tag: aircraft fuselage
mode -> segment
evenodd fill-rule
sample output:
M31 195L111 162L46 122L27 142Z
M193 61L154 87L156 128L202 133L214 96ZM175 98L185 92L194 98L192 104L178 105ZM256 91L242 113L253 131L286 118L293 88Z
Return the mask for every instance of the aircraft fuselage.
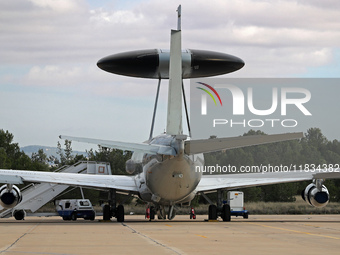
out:
M204 166L204 161L203 154L191 155L185 155L182 150L181 145L184 141L176 139L174 136L164 134L152 139L151 144L172 145L179 153L175 156L157 154L139 154L135 152L131 159L135 164L136 170L140 172L136 175L135 180L140 196L144 201L151 202L162 205L172 205L176 203L182 203L191 201L195 195L195 189L200 181L202 173L195 171L196 166Z

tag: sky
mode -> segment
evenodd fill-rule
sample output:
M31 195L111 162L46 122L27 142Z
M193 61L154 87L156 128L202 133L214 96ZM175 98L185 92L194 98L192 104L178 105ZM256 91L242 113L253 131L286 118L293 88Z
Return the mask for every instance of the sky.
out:
M182 47L186 48L218 51L238 56L246 62L245 67L227 77L264 77L280 78L285 77L322 78L339 77L340 65L340 2L336 0L297 0L275 1L249 0L173 1L147 0L113 1L77 0L18 0L0 2L0 128L11 132L20 147L32 145L57 146L59 134L65 135L133 142L141 142L148 139L157 85L157 80L126 77L107 73L99 69L96 64L100 58L116 53L141 49L169 49L170 30L176 28L177 17L176 11L178 4L182 4ZM154 134L158 134L164 131L166 120L167 80L163 80ZM98 147L73 143L73 149L80 150ZM340 139L340 135L325 132L326 137L330 139ZM185 87L189 90L190 82L185 80ZM328 123L314 123L321 128Z

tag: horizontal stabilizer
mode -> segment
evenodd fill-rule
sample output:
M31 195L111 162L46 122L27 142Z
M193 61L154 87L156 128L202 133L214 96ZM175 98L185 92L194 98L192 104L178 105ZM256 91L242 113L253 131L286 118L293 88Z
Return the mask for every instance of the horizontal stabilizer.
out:
M96 144L106 148L110 148L123 150L130 151L140 151L145 153L154 154L172 155L176 155L176 151L172 147L163 145L150 144L142 143L131 143L115 141L101 140L97 139L85 138L77 137L63 136L59 136L60 139L81 142L85 143Z
M225 138L219 138L196 140L185 141L185 153L188 154L206 153L228 149L240 148L254 145L258 145L270 143L290 140L299 139L303 137L302 131L297 133L276 134L272 135L263 135L245 136Z
M340 169L316 169L312 171L298 170L275 172L248 173L232 174L203 175L201 180L196 189L197 192L202 191L213 191L219 189L230 189L251 187L258 186L274 184L295 182L302 181L310 181L314 179L340 179Z

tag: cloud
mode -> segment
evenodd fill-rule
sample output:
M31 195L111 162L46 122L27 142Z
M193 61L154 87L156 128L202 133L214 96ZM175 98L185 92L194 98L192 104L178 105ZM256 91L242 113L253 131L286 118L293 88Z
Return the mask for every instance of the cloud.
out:
M57 1L39 0L23 1L19 0L11 4L0 2L0 17L2 24L0 31L4 36L0 44L2 51L0 55L3 63L14 64L29 64L33 66L78 65L94 65L99 58L116 52L147 48L169 48L169 30L176 27L176 6L171 6L155 0L137 2L129 9L115 9L114 4L106 8L90 9L88 4L84 1L69 1L63 0ZM307 1L255 1L251 0L239 1L216 1L208 2L199 0L194 2L190 1L183 1L182 16L183 40L183 46L191 48L213 49L237 55L242 58L255 58L259 63L254 69L263 64L261 59L271 55L271 50L289 48L297 51L290 50L291 55L277 56L272 63L279 62L282 57L289 58L296 56L298 52L306 50L319 51L326 48L330 53L340 40L340 22L337 10L332 8L321 8L316 1L311 2ZM279 72L284 72L285 67L272 65ZM254 51L251 55L241 56L243 51L249 52ZM337 3L333 1L326 1L332 6ZM302 64L298 61L293 61L294 65ZM296 66L298 71L302 66Z
M57 136L62 133L87 137L133 141L141 141L148 136L157 84L157 80L132 78L115 75L100 70L96 65L99 59L108 55L124 51L155 48L169 48L170 30L176 28L176 4L159 0L131 1L127 4L120 1L103 1L85 0L18 0L14 1L0 1L0 49L0 98L0 107L8 109L1 116L4 127L14 133L21 145L37 144L55 145ZM284 1L250 0L235 1L213 0L182 0L182 28L183 47L188 48L220 51L240 57L246 62L245 68L228 76L237 77L306 77L306 73L335 76L339 73L339 51L340 31L339 0L288 0ZM165 124L167 81L162 82L155 134L162 132ZM184 81L188 89L188 81Z
M67 12L76 10L78 8L80 1L74 0L71 1L67 0L28 0L31 2L36 6L42 8L44 8L59 12Z
M1 41L0 66L8 70L22 70L4 74L0 79L7 82L13 81L17 84L73 94L77 91L84 94L117 98L153 97L157 81L124 77L106 73L97 68L96 63L102 57L119 52L146 48L169 48L170 29L176 27L176 6L153 0L132 2L127 7L118 5L114 2L106 7L91 8L85 0L68 1L64 0L34 0L28 1L0 1ZM195 1L183 0L182 8L183 47L197 49L215 50L235 55L245 60L246 66L239 71L227 76L238 77L285 77L302 75L312 68L330 65L334 61L333 56L340 40L340 19L336 7L338 1L327 1L322 6L316 1L256 1L252 0L236 1Z
M42 68L38 66L35 66L31 68L27 76L27 80L28 84L34 85L35 84L39 85L42 84L49 86L49 85L56 86L62 81L63 86L64 85L70 85L74 84L74 80L78 80L81 76L81 69L78 67L73 67L65 69L63 69L58 66L48 65Z
M94 22L98 24L102 24L104 25L105 23L112 24L135 24L141 22L143 22L144 16L140 13L138 14L128 10L120 10L116 11L108 12L101 8L96 10L91 10L90 13L91 14L90 21Z
M150 100L154 98L154 91L156 90L157 80L148 80L135 78L131 78L119 76L114 79L112 74L103 75L102 71L95 67L79 66L67 66L47 65L45 66L34 66L28 70L27 74L26 74L19 79L12 77L12 81L16 81L17 84L21 84L27 87L31 87L47 89L51 91L56 91L65 93L69 93L88 96L119 98L136 98ZM7 76L7 83L9 79Z

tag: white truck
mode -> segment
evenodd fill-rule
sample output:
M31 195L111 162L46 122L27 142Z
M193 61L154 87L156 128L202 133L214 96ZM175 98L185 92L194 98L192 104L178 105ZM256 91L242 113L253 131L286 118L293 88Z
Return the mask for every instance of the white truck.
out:
M227 203L230 205L231 215L238 216L243 216L243 218L247 219L248 217L248 212L249 211L245 210L244 203L244 193L240 191L229 191L227 194Z
M91 203L90 200L86 199L68 199L64 200L57 200L55 203L57 212L63 219L64 220L77 220L77 218L83 218L86 220L94 220L95 218L95 212Z

